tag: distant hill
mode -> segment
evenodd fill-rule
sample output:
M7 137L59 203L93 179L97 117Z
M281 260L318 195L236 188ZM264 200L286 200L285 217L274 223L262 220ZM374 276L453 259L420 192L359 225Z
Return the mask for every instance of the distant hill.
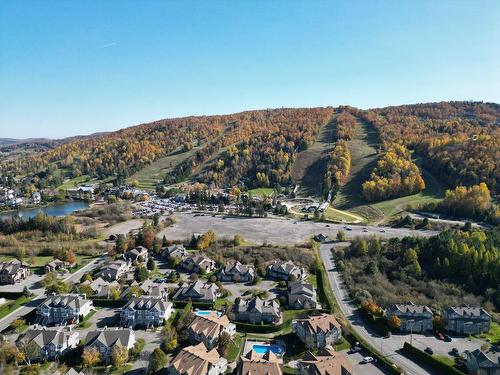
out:
M373 147L383 154L387 150L393 150L384 160L392 161L394 157L399 158L390 169L385 170L379 166L374 175L365 177L374 180L370 189L385 189L393 197L422 189L418 169L412 162L411 152L418 154L424 166L434 174L441 176L451 188L459 184L471 185L484 181L497 195L500 191L500 105L492 103L472 102L441 102L362 110L351 107L299 108L270 109L244 112L228 115L202 116L160 120L127 128L114 132L55 140L3 140L3 148L24 145L43 145L35 157L28 157L6 166L13 173L37 173L49 167L64 170L67 177L86 175L99 179L111 176L126 178L155 163L155 180L168 184L188 179L218 186L240 185L247 188L274 186L290 186L294 184L293 171L302 179L307 177L302 170L315 164L315 157L325 158L322 168L330 173L328 181L313 173L319 185L349 182L350 152L349 147L355 146L349 137L356 132L356 124L362 122L373 135ZM328 123L332 135L318 150L297 158L300 152L306 150L317 141ZM376 186L382 178L389 186ZM296 160L305 165L294 169ZM158 165L163 159L168 165ZM402 190L389 192L390 188ZM410 179L405 173L413 174Z

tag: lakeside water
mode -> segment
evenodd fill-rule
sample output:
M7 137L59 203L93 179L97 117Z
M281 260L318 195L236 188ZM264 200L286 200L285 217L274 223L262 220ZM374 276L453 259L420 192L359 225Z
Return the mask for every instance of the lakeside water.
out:
M89 203L82 201L74 201L65 203L50 205L50 206L35 208L28 208L11 211L3 213L0 213L0 221L14 216L18 216L25 219L31 218L35 216L39 213L44 213L50 216L65 216L70 214L76 211L85 209L89 207Z

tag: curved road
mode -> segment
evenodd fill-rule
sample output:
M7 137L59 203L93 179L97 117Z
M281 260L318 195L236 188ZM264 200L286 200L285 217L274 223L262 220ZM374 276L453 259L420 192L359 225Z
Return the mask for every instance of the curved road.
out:
M363 320L356 312L357 308L349 296L348 292L339 272L338 272L331 253L332 243L325 243L320 246L320 254L328 275L329 282L341 311L349 321L354 330L383 355L387 357L408 374L415 375L428 375L433 373L414 362L398 353L399 344L395 345L391 340L376 335L365 327Z

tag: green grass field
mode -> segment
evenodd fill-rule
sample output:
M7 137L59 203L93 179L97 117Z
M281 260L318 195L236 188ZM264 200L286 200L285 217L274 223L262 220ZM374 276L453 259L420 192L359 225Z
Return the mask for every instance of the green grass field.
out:
M61 190L59 189L65 190L75 188L80 185L85 184L89 184L98 183L102 181L100 180L95 179L88 175L85 175L77 177L70 179L66 181L56 189Z
M54 259L52 255L44 256L40 256L38 255L34 257L34 263L31 267L42 267ZM89 255L81 255L77 254L77 264L81 266L87 264L96 257ZM18 258L12 255L0 255L0 261L10 261ZM31 259L27 256L24 261L29 263Z
M267 195L269 196L273 194L275 190L272 188L256 188L248 191L248 193L255 197L256 196L260 196Z
M186 152L181 152L180 149L175 151L164 157L158 159L151 164L145 167L131 176L131 177L126 180L129 182L136 180L139 182L139 188L148 189L155 189L156 185L161 182L164 176L175 168L179 164L183 161L196 153L202 146L197 146Z

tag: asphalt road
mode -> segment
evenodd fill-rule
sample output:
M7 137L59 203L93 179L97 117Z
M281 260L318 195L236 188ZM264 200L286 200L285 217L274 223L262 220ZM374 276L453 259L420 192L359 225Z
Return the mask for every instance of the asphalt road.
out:
M159 233L159 237L165 235L167 239L178 240L186 240L194 233L202 233L211 229L215 231L219 238L233 238L235 234L240 234L248 241L258 244L267 243L291 245L306 241L312 236L322 233L332 239L336 238L337 232L342 229L349 238L377 235L382 238L413 236L430 236L438 233L434 231L413 230L405 228L396 228L361 225L349 225L350 230L346 230L343 224L330 224L281 218L258 218L213 216L209 214L202 216L196 216L191 213L174 213L178 223L174 226L166 228Z
M410 342L413 340L413 345L423 350L428 346L432 348L436 354L441 354L446 355L455 346L461 353L465 350L475 350L481 346L480 341L470 341L465 338L453 338L452 342L448 342L441 341L433 336L417 334L409 335L393 335L389 338L385 338L380 336L365 326L363 320L356 312L356 307L350 297L340 274L337 270L331 253L332 243L325 243L320 246L320 254L328 274L329 281L340 308L342 312L350 322L353 328L363 338L383 355L388 357L398 366L404 370L407 374L422 375L432 374L431 370L420 366L399 353L405 341Z
M34 285L28 286L29 290L34 294L33 299L27 304L0 319L0 332L7 328L13 320L21 318L35 309L44 301L46 297L44 288L37 282ZM75 272L66 276L63 281L71 283L75 283L80 280L84 273L96 268L105 255L103 255L79 269Z

